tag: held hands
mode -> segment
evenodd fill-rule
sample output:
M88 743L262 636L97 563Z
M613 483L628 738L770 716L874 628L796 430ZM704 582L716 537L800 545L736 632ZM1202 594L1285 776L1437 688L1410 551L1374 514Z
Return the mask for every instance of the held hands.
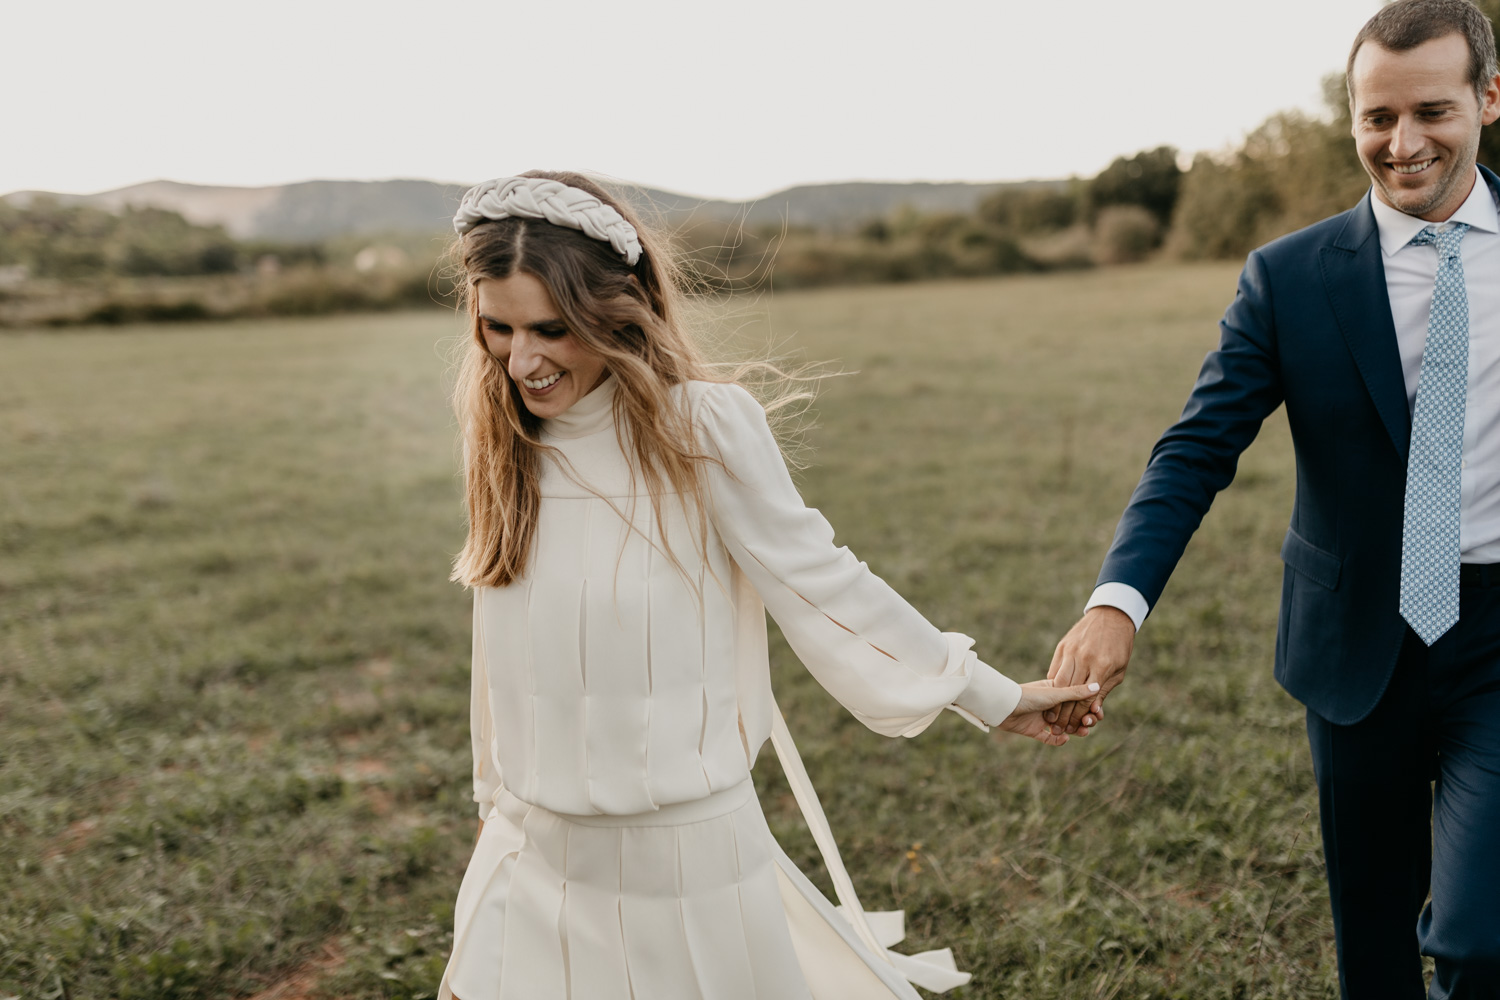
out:
M1067 742L1068 736L1049 723L1044 714L1066 704L1090 700L1100 689L1099 683L1087 683L1064 687L1060 682L1049 679L1021 684L1022 693L1020 701L1010 715L997 726L997 730L1033 738L1049 745L1059 746ZM1088 735L1085 728L1078 735Z
M1086 612L1057 645L1047 676L1058 685L1097 684L1101 689L1096 697L1079 699L1047 711L1043 714L1054 736L1076 733L1082 736L1103 717L1102 706L1105 697L1122 682L1133 648L1135 629L1133 621L1121 610L1108 606L1096 606Z

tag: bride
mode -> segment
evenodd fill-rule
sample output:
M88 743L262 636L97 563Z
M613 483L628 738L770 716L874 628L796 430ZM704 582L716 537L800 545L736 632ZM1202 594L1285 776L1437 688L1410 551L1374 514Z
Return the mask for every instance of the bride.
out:
M454 394L463 437L469 532L452 577L473 589L472 780L481 830L456 902L454 947L439 995L464 1000L849 1000L918 997L910 983L941 990L967 981L946 950L910 957L886 949L900 938L899 915L862 913L772 699L763 612L768 609L814 677L869 728L889 736L916 736L947 708L972 721L1060 745L1041 713L1065 701L1089 701L1098 686L1053 688L1048 680L1018 685L977 659L966 636L939 632L835 539L827 520L803 503L787 472L761 402L697 353L681 318L681 289L670 259L624 204L581 175L537 172L483 183L467 193L456 218L471 333ZM772 737L846 904L837 911L776 846L754 793L750 767Z

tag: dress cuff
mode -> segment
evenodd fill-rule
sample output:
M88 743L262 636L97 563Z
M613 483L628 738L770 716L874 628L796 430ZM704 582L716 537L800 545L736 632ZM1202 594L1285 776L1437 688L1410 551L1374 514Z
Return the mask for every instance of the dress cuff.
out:
M955 700L951 707L970 722L986 730L1000 723L1010 715L1020 701L1022 692L1019 684L974 657L969 685Z
M477 804L478 817L481 821L485 820L494 807L494 796L498 790L498 786L482 785L476 783L473 795L474 800Z
M1138 632L1149 612L1150 608L1144 596L1132 586L1119 582L1106 582L1098 586L1084 608L1085 612L1097 606L1109 606L1121 611L1130 617Z

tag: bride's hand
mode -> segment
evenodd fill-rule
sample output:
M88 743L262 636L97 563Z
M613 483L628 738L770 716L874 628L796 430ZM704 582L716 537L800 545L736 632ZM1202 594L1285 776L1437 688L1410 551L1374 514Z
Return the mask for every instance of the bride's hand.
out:
M1088 703L1095 718L1099 715L1101 708L1096 699L1100 687L1098 682L1071 686L1055 686L1051 679L1023 683L1021 700L1009 716L998 725L997 730L1029 737L1050 745L1059 746L1067 742L1069 736L1065 733L1053 733L1053 727L1043 717L1043 713L1059 705L1070 702ZM1087 716L1076 735L1085 736L1094 719Z

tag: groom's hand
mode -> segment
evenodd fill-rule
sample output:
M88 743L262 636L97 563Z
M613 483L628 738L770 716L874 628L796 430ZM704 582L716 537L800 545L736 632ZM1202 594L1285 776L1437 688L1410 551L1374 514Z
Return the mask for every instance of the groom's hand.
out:
M1134 622L1123 611L1109 606L1096 606L1085 613L1058 644L1047 675L1060 687L1097 682L1101 690L1093 702L1071 702L1044 714L1055 734L1070 734L1092 725L1102 718L1102 702L1111 690L1122 682L1133 648L1135 633Z

